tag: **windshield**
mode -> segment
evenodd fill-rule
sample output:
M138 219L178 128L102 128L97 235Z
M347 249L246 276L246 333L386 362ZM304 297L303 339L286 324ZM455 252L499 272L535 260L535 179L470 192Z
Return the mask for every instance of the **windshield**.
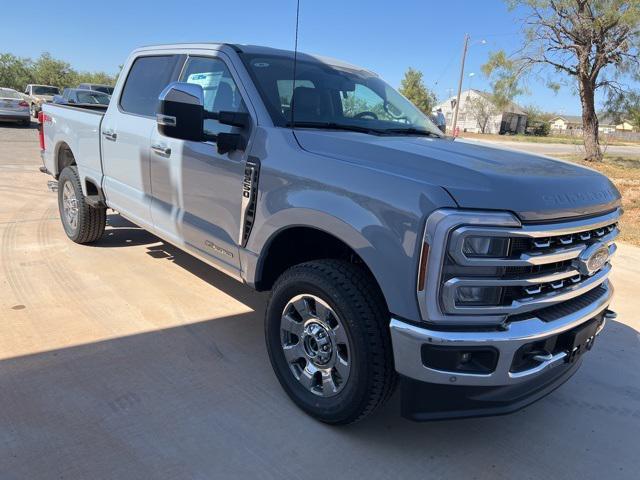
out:
M100 92L92 91L86 91L82 92L80 90L77 94L78 102L84 104L96 104L107 105L109 104L110 96L106 94Z
M17 91L0 89L0 98L11 99L20 99L22 98Z
M59 90L57 87L43 86L33 86L32 89L32 94L37 95L55 95L59 94Z
M89 89L111 95L113 92L113 87L101 85L91 85L90 84Z
M275 124L279 126L311 127L349 129L366 132L442 135L439 129L415 106L377 76L367 71L325 63L320 61L297 60L295 90L293 83L293 59L281 56L241 54L243 59L264 101Z

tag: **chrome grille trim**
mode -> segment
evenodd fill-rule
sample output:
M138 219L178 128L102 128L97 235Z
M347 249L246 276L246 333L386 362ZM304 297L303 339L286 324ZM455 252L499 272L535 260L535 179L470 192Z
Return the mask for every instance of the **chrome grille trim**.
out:
M610 263L605 265L591 276L585 275L578 270L580 263L579 257L596 241L609 247L609 256L617 250L614 241L619 232L617 223L623 211L619 208L612 212L591 218L536 225L524 225L512 214L505 212L466 211L445 209L434 212L426 221L424 239L430 246L427 268L426 288L417 292L420 310L424 320L443 325L494 325L504 323L510 315L533 312L577 297L605 283L610 270ZM504 304L493 306L455 306L455 289L459 286L494 286L522 288L522 296ZM506 258L470 258L463 254L462 244L467 236L496 236L517 239L523 251ZM512 267L521 268L526 271L496 276L463 275L465 267L496 267L507 270ZM458 266L455 277L442 281L443 266L447 258ZM550 271L543 273L530 273L546 266Z
M520 254L519 258L507 259L468 257L464 255L462 247L465 239L470 236L484 236L518 238L541 238L532 236L525 232L511 229L462 227L452 232L449 252L457 264L465 266L531 266L559 262L576 258L587 248L587 243L580 243L569 248L559 247L554 249L528 252ZM608 245L612 243L619 234L619 229L615 226L608 234L599 236L597 240ZM547 231L544 238L558 237L561 243L563 237L552 231ZM565 243L563 245L573 245L573 241ZM594 230L587 227L587 231ZM547 241L541 244L546 245ZM615 220L609 224L614 224ZM536 230L536 234L541 233Z
M475 314L479 315L494 314L511 315L529 312L544 308L575 298L601 285L607 278L611 268L609 263L603 268L592 276L583 281L564 288L514 301L509 305L499 306L463 307L455 305L455 288L466 285L478 285L474 279L451 279L444 284L442 301L447 311L456 314ZM505 286L514 280L503 280L497 279L493 285Z

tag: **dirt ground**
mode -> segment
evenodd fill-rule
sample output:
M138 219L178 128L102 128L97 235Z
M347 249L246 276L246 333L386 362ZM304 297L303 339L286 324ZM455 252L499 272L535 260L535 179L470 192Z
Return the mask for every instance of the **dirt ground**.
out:
M337 428L317 423L299 411L286 397L271 370L264 345L262 320L266 297L256 293L118 217L110 214L107 234L94 246L79 246L67 240L61 227L54 194L46 189L48 177L38 172L39 159L35 130L0 126L0 479L134 479L291 478L372 479L379 478L542 479L638 479L640 419L640 297L640 248L621 243L612 276L618 291L613 306L621 315L607 326L575 377L548 397L522 411L508 416L417 424L400 419L397 396L376 416L351 427Z

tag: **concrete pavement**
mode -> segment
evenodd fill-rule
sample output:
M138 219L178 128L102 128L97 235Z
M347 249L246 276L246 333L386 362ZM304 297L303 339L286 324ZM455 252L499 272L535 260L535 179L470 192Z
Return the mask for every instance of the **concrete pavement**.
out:
M59 221L55 195L45 189L48 177L38 172L38 150L34 130L0 126L0 479L67 479L358 478L597 479L637 479L640 466L638 439L640 432L640 295L640 249L620 244L613 277L618 291L613 307L621 314L617 321L610 322L576 376L554 393L519 413L502 417L417 424L400 419L397 396L372 419L346 428L327 427L302 414L286 397L271 370L263 342L262 319L266 296L256 293L113 214L106 235L96 246L79 246L66 239Z

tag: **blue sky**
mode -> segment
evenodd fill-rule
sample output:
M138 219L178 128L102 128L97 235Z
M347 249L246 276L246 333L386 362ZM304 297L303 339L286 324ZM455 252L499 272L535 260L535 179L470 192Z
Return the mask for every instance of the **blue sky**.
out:
M27 3L9 2L2 7L4 20L0 29L0 52L10 52L20 56L37 57L42 51L48 51L80 70L102 70L115 73L132 49L142 45L188 41L220 41L261 44L281 48L294 49L295 0L234 0L225 2L217 0L152 1L146 0L116 0L80 4L67 0L31 0ZM491 51L503 48L509 51L519 44L522 32L514 14L509 12L501 0L467 0L457 1L395 0L391 2L376 0L301 0L299 48L303 51L331 56L374 70L397 88L406 68L411 66L424 72L426 82L443 100L456 88L464 33L470 33L473 45L468 53L464 88L488 89L488 82L479 69ZM522 105L535 104L547 110L568 114L579 114L580 101L570 87L555 94L538 81L529 83L530 94L517 99ZM5 21L9 17L26 21Z

